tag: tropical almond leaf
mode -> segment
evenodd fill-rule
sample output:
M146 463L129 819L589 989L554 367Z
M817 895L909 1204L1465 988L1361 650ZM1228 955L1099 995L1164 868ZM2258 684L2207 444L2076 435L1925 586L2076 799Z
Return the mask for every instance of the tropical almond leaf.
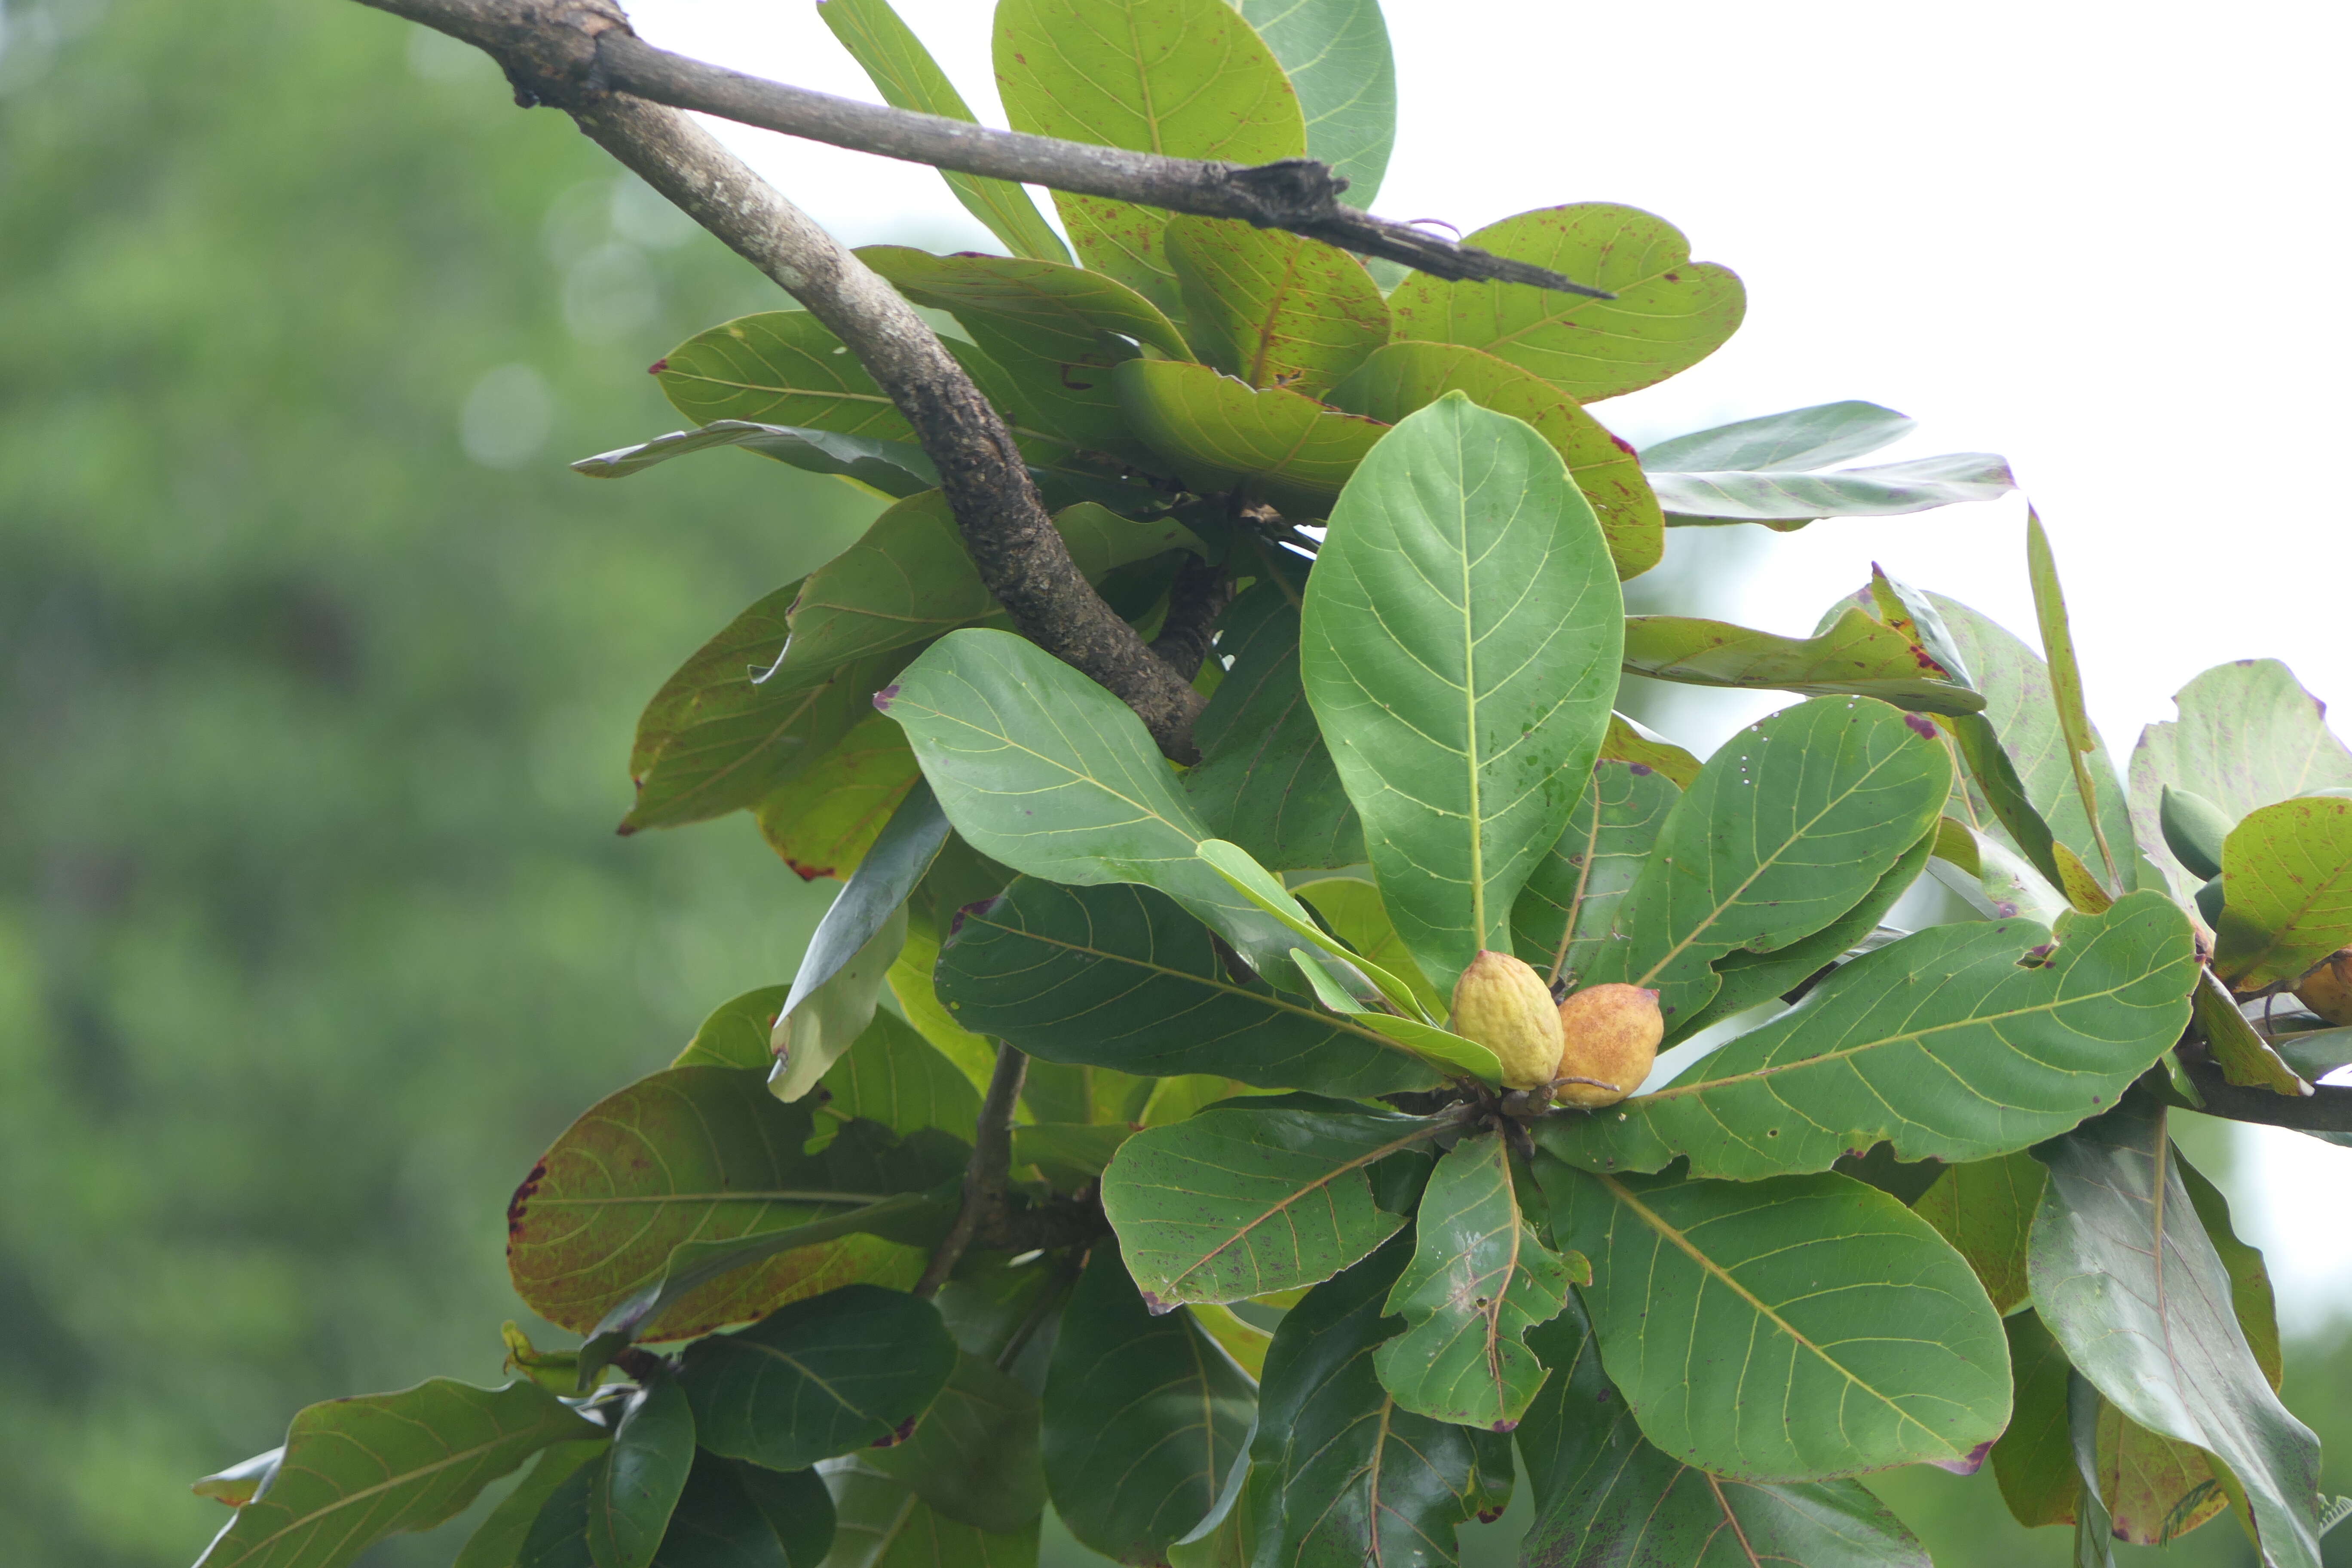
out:
M2032 1220L2045 1179L2042 1165L2022 1151L1988 1159L1954 1164L1948 1168L1912 1205L1969 1264L1997 1310L2006 1314L2031 1298L2027 1272L2027 1247Z
M1164 236L1168 258L1180 281L1192 339L1208 363L1259 389L1280 386L1318 398L1390 339L1390 315L1378 287L1357 258L1284 229L1261 228L1235 220L1178 215L1170 220Z
M1934 712L1969 713L1985 706L1982 695L1956 681L1900 634L1857 609L1848 608L1826 632L1808 639L1790 638L1717 621L1669 616L1629 616L1625 630L1624 668L1628 672L1682 683L1750 689L1775 689L1818 695L1855 694L1874 697L1900 708Z
M1758 522L1785 532L1823 518L1897 516L1948 506L1997 500L2016 487L2006 458L1992 453L1958 453L1825 472L1675 471L1646 467L1647 479L1670 525L1713 525Z
M812 1470L779 1475L698 1450L651 1568L812 1568L824 1558L824 1549L812 1550L820 1535L829 1550L833 1521L831 1500ZM806 1518L811 1512L818 1513L822 1530L807 1529Z
M803 881L824 877L845 879L855 871L897 808L920 779L920 771L900 729L880 714L867 713L816 763L758 801L752 811L763 840Z
M1887 1142L1900 1161L1990 1159L2053 1137L2115 1105L2125 1089L2179 1038L2197 968L2189 923L2168 899L2152 893L2131 895L2104 915L2076 915L2053 948L2047 930L2024 921L1934 926L1854 959L1826 978L1788 1013L1710 1054L1670 1086L1596 1114L1548 1118L1538 1136L1549 1153L1589 1170L1655 1171L1687 1154L1692 1175L1736 1179L1828 1170L1843 1154Z
M906 445L915 445L915 433L889 399L830 330L804 310L748 315L709 329L674 349L653 367L661 389L680 413L706 426L722 420L821 430Z
M883 1472L862 1453L828 1465L824 1478L833 1493L836 1515L835 1551L824 1561L834 1568L1037 1568L1039 1526L1035 1521L1015 1532L993 1533L955 1520L929 1505L904 1482Z
M332 1400L300 1411L289 1427L284 1458L266 1492L238 1507L235 1518L200 1558L200 1568L343 1568L385 1535L429 1529L465 1510L486 1485L551 1445L602 1437L604 1432L527 1380L492 1391L438 1377L403 1392Z
M1587 299L1522 285L1472 281L1447 282L1416 272L1390 296L1399 337L1476 346L1544 378L1583 404L1663 382L1713 353L1738 329L1745 310L1744 287L1727 268L1691 261L1686 239L1675 226L1644 211L1612 204L1588 203L1538 209L1502 220L1466 236L1465 244L1550 268L1615 294L1613 300Z
M1448 1003L1421 973L1394 929L1375 887L1368 881L1350 877L1329 877L1298 884L1292 890L1300 901L1311 907L1319 921L1363 959L1401 981L1427 1017L1443 1017L1448 1012Z
M709 1066L766 1072L773 1065L769 1047L772 1030L792 989L787 985L761 987L730 999L707 1016L685 1049L670 1064L673 1068Z
M1234 0L1235 6L1266 42L1295 89L1305 121L1307 155L1329 165L1349 184L1343 201L1369 210L1381 184L1393 145L1397 110L1395 69L1387 30L1377 0Z
M982 1097L958 1066L924 1038L914 1027L889 1012L878 1011L854 1047L824 1078L827 1097L820 1114L846 1120L867 1119L903 1135L929 1128L969 1142L982 1110Z
M1244 898L1193 852L1208 836L1148 732L1128 705L1034 643L1007 632L964 630L940 638L873 701L903 726L948 818L974 849L1019 871L1078 887L1135 881L1158 889L1217 931L1261 974L1281 975L1288 967L1291 931Z
M2128 890L2133 884L2122 868L2132 864L2133 845L2126 833L2121 843L2111 843L2101 818L2102 795L2112 800L2116 794L2111 774L2105 791L2101 791L2084 760L2103 753L2103 746L2088 718L2084 693L2062 588L2047 536L2037 514L2029 509L2027 533L2029 572L2061 736L2079 798L2092 824L2097 859L2116 890Z
M1553 446L1599 519L1620 580L1635 577L1656 564L1664 548L1661 509L1633 450L1549 382L1479 349L1460 345L1402 341L1382 347L1329 393L1333 405L1393 425L1449 391L1461 390L1480 405L1528 423Z
M1339 410L1282 386L1259 390L1209 365L1129 358L1112 374L1125 417L1142 440L1196 491L1245 484L1295 519L1321 518L1388 426L1378 421Z
M1409 1323L1405 1332L1381 1345L1374 1359L1381 1380L1402 1408L1431 1418L1501 1432L1516 1427L1548 1374L1542 1362L1521 1340L1528 1330L1559 1314L1571 1283L1591 1283L1591 1271L1582 1257L1559 1255L1542 1244L1521 1205L1508 1151L1499 1132L1465 1137L1438 1160L1416 1211L1415 1252L1389 1295L1387 1306Z
M2242 994L2298 978L2322 959L2352 942L2352 797L2319 796L2283 801L2251 811L2225 840L2223 866L2224 903L2213 967Z
M659 1374L628 1398L611 1444L599 1460L581 1473L586 1482L583 1531L591 1559L600 1568L650 1568L688 1479L697 1450L696 1417L677 1381Z
M676 432L573 462L572 469L593 478L623 478L677 457L707 450L739 447L807 471L848 479L891 498L900 498L939 487L937 470L919 447L909 443L736 419L719 419L689 431Z
M1590 1257L1597 1282L1585 1295L1606 1368L1652 1443L1685 1461L1730 1479L1784 1482L1816 1481L1910 1463L1971 1464L2008 1418L2010 1371L2000 1321L1968 1266L1930 1226L1887 1194L1835 1173L1734 1183L1669 1177L1593 1176L1538 1161L1557 1238Z
M1551 982L1570 981L1594 967L1602 946L1611 940L1616 908L1636 880L1680 792L1671 780L1646 764L1603 761L1594 764L1591 779L1559 839L1537 866L1513 909L1514 951Z
M1451 393L1401 423L1363 464L1339 503L1306 595L1301 647L1303 686L1364 828L1371 862L1391 920L1427 977L1444 993L1481 948L1508 949L1511 906L1538 862L1565 828L1608 724L1622 642L1622 604L1605 539L1554 451L1530 426Z
M1620 712L1612 712L1600 754L1601 758L1654 768L1680 788L1687 788L1702 766L1698 757Z
M1307 1095L1252 1100L1139 1133L1125 1142L1103 1179L1102 1200L1132 1277L1149 1301L1162 1308L1187 1301L1228 1302L1325 1280L1370 1251L1404 1224L1402 1215L1378 1208L1367 1170L1383 1158L1426 1143L1456 1122L1375 1110Z
M1390 1011L1383 998L1361 1000L1339 981L1331 968L1335 961L1330 954L1294 947L1290 956L1322 1004L1336 1013L1353 1017L1455 1077L1475 1077L1490 1087L1500 1087L1502 1068L1498 1058L1489 1047L1433 1024Z
M541 1452L527 1472L481 1521L452 1561L451 1568L516 1568L535 1524L560 1488L564 1488L583 1467L602 1457L609 1441L609 1433L596 1439L559 1443ZM584 1550L584 1521L580 1544Z
M2013 1518L2029 1528L2074 1524L2082 1483L2071 1449L2067 1406L2068 1361L2035 1312L2029 1308L2004 1319L2013 1375L2012 1415L2010 1424L1989 1454L2000 1490Z
M960 1350L949 1379L907 1440L864 1453L864 1463L907 1484L924 1503L952 1520L993 1533L1015 1533L1034 1526L1046 1501L1040 1456L1040 1405L1037 1394L987 1359Z
M950 829L929 785L919 779L898 805L852 876L837 894L812 936L781 1014L787 1016L845 969L900 910L937 857ZM880 974L898 955L895 948L876 955L880 961L870 989L879 990Z
M845 954L818 942L827 935L822 924L802 967L803 977L824 976L812 985L799 978L770 1036L773 1065L768 1079L770 1093L780 1100L793 1101L806 1095L871 1026L887 973L904 946L908 921L904 904L887 906L868 934L842 925L862 925L855 900L847 919L835 929L839 942L864 933L864 942ZM837 907L851 892L846 887L835 901Z
M1661 472L1738 471L1754 473L1805 472L1867 455L1903 438L1916 423L1901 413L1865 402L1851 399L1742 420L1655 442L1640 451L1644 468Z

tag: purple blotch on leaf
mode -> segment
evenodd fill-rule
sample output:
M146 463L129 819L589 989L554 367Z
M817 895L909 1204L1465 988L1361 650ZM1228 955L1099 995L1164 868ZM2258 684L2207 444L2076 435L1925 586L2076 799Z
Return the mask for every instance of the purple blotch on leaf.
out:
M1921 714L1906 714L1905 723L1913 731L1924 738L1931 741L1937 739L1937 730L1932 721Z
M900 684L894 682L877 690L873 697L873 705L879 711L887 713L889 710L890 701L898 695L901 689Z

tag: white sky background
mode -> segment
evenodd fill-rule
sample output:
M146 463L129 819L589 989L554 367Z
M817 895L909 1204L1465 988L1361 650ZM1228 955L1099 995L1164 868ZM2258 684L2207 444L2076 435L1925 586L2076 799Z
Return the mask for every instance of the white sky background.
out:
M2233 658L2274 655L2352 715L2352 646L2341 608L2352 574L2352 500L2326 478L2345 460L2352 321L2344 300L2346 63L2352 12L2302 0L2204 8L1981 0L1966 5L1703 0L1628 6L1387 0L1402 100L1398 150L1375 210L1473 228L1530 205L1616 200L1662 214L1748 284L1748 321L1727 347L1677 379L1594 411L1635 443L1727 420L1853 396L1900 408L1922 429L1877 460L1969 448L2005 453L2053 533L2095 720L2119 755L2197 671ZM1822 524L1741 552L1717 530L1681 545L1734 549L1744 565L1685 608L1800 634L1876 559L1895 575L1965 600L2033 640L2020 503ZM2293 1323L2316 1327L2352 1284L2352 1227L2341 1223L2352 1154L2286 1133L2246 1137L2237 1189L2263 1195L2258 1231ZM851 243L912 240L995 248L929 171L724 125L719 131L802 205ZM637 30L659 45L823 90L875 98L806 0L638 0ZM895 0L982 118L1003 123L989 68L986 0ZM1781 695L1691 706L1676 736L1702 752Z

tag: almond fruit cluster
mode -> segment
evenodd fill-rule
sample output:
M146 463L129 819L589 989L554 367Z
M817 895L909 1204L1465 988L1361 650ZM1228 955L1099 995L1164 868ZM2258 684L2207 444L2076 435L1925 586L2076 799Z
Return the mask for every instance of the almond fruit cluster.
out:
M1612 1104L1629 1095L1649 1073L1664 1030L1656 991L1616 982L1589 986L1555 1004L1550 989L1532 967L1511 954L1483 949L1462 974L1453 993L1452 1030L1494 1051L1501 1066L1503 1084L1513 1089L1550 1089L1555 1104L1590 1110Z

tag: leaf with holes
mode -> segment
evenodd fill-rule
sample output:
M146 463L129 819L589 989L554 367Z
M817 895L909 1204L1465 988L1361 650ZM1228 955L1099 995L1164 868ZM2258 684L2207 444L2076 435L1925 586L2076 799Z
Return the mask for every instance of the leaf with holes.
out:
M1592 777L1562 834L1534 870L1514 907L1512 921L1514 952L1551 981L1571 981L1598 966L1601 951L1612 940L1616 909L1637 878L1681 792L1673 782L1647 764L1606 761L1595 763Z
M1628 672L1685 684L1787 690L1817 695L1854 694L1873 697L1906 710L1967 714L1983 707L1983 696L1951 679L1900 634L1857 609L1848 608L1827 631L1808 639L1790 638L1717 621L1666 616L1630 616L1625 631L1624 667Z
M1307 155L1329 165L1349 185L1341 199L1351 205L1369 210L1381 184L1394 141L1397 108L1394 62L1378 0L1238 0L1235 6L1263 37L1292 82L1305 120Z
M1127 421L1160 460L1196 491L1242 486L1271 501L1294 521L1322 517L1389 426L1279 386L1259 390L1211 366L1132 358L1120 363L1113 376Z
M1318 398L1389 340L1390 320L1386 302L1361 262L1347 253L1282 229L1261 229L1239 221L1179 215L1169 221L1165 237L1167 257L1180 282L1192 341L1207 363L1258 389L1279 386Z
M2323 796L2284 801L2250 812L2226 837L2223 861L2224 902L2214 970L2242 994L2297 978L2324 958L2352 942L2352 797Z
M2047 930L2024 920L1934 926L1854 959L1826 978L1790 1012L1712 1053L1669 1086L1593 1116L1551 1118L1538 1135L1552 1155L1590 1170L1655 1171L1687 1154L1693 1175L1735 1178L1829 1170L1841 1155L1887 1141L1901 1161L1990 1159L2051 1138L2115 1105L2125 1089L2180 1037L2197 964L2188 920L2168 899L2135 893L2101 916L2076 915L2053 947Z

